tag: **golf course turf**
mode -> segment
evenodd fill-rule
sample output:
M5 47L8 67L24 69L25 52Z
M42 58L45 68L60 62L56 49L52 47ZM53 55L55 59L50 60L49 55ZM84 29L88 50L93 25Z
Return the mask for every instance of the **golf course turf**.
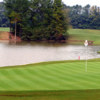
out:
M98 59L96 60L89 60L88 63L88 70L89 71L85 72L85 61L67 61L49 62L34 64L32 64L20 66L14 66L10 67L0 68L0 98L4 100L47 100L84 100L95 100L93 98L97 98L96 100L100 100L99 98L100 90L100 60Z
M69 29L68 34L69 32L69 40L84 40L93 41L93 45L100 45L100 30L86 29ZM83 42L72 42L74 43L71 42L70 44L82 44L83 46Z

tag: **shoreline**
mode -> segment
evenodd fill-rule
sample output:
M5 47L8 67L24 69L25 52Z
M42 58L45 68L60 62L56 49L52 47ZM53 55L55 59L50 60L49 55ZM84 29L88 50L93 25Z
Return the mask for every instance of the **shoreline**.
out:
M70 63L81 62L85 62L85 60L62 60L58 61L49 61L39 62L26 64L18 65L13 65L5 66L1 66L0 69L11 68L23 68L23 66L26 67L30 65L34 65L32 66L38 65L42 65L51 64L64 63ZM94 59L88 59L88 62L100 62L100 58L96 58Z

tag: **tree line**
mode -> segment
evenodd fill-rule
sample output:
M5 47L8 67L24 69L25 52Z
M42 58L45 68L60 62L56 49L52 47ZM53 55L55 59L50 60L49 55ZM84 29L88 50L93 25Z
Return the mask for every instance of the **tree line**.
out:
M63 3L62 4L62 0L4 0L4 2L1 2L0 5L0 27L10 27L10 31L14 34L15 34L21 37L21 39L26 40L64 40L68 38L68 32L67 34L68 27L69 25L73 27L73 28L88 29L100 29L100 7L87 5L83 7L81 5L69 6L68 6Z
M0 27L9 27L9 21L7 16L5 16L5 12L4 14L5 10L4 7L4 3L2 2L0 2Z
M33 40L55 40L57 41L62 40L66 40L68 36L67 30L68 28L68 22L66 16L64 14L63 9L62 11L63 5L62 0L4 0L4 3L6 11L6 15L9 19L10 25L10 31L15 34L15 36L17 35L21 37L21 39L26 40L32 41Z
M70 26L71 24L73 28L88 29L100 29L100 7L87 5L83 7L81 5L77 5L70 7L72 6L66 6L65 4L64 8L68 10L69 14L68 13L70 20Z

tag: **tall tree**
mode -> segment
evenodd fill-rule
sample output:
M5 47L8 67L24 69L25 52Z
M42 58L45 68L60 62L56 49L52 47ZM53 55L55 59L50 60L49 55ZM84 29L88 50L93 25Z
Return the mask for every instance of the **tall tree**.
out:
M18 36L18 33L20 33L21 25L20 27L21 22L26 14L29 7L29 1L27 0L4 0L4 2L6 10L6 14L8 17L10 21L11 32L12 31L13 33L15 29L13 28L15 28L11 22L15 19L17 20L15 24L17 23L16 29L17 28L19 29L17 30L16 31ZM19 20L20 17L21 20Z
M16 44L16 39L17 27L17 22L21 20L20 18L20 14L19 14L15 12L13 10L9 16L11 19L11 23L14 23L15 25L14 29L15 29L14 33L15 31L15 42Z
M66 19L62 10L62 0L54 0L53 9L53 13L52 24L51 25L52 29L51 34L52 32L51 39L59 39L57 40L61 39L62 36L63 38L64 34L66 37L66 34L65 34L68 27L68 24Z
M55 0L53 3L53 0L4 0L7 12L7 16L9 17L10 21L14 21L14 24L11 23L11 25L12 31L16 31L15 32L18 36L20 32L22 34L20 35L23 40L33 40L54 39L61 39L61 37L66 37L67 35L65 34L67 29L67 22L63 13L62 8L62 1L60 0Z

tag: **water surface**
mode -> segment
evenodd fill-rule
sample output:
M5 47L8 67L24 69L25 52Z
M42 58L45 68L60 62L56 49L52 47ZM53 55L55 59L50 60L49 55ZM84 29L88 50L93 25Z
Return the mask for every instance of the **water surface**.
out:
M75 60L73 59L77 60L79 57L80 55L80 59L85 59L86 55L86 47L85 49L84 45L73 45L61 44L57 44L41 43L25 43L14 45L7 43L0 43L0 66L5 66L20 65L34 63L47 61L51 61L68 60ZM88 50L87 53L88 51L87 57L88 55L88 59L96 58L100 58L100 54L97 54L97 51L100 51L100 46L88 46Z

